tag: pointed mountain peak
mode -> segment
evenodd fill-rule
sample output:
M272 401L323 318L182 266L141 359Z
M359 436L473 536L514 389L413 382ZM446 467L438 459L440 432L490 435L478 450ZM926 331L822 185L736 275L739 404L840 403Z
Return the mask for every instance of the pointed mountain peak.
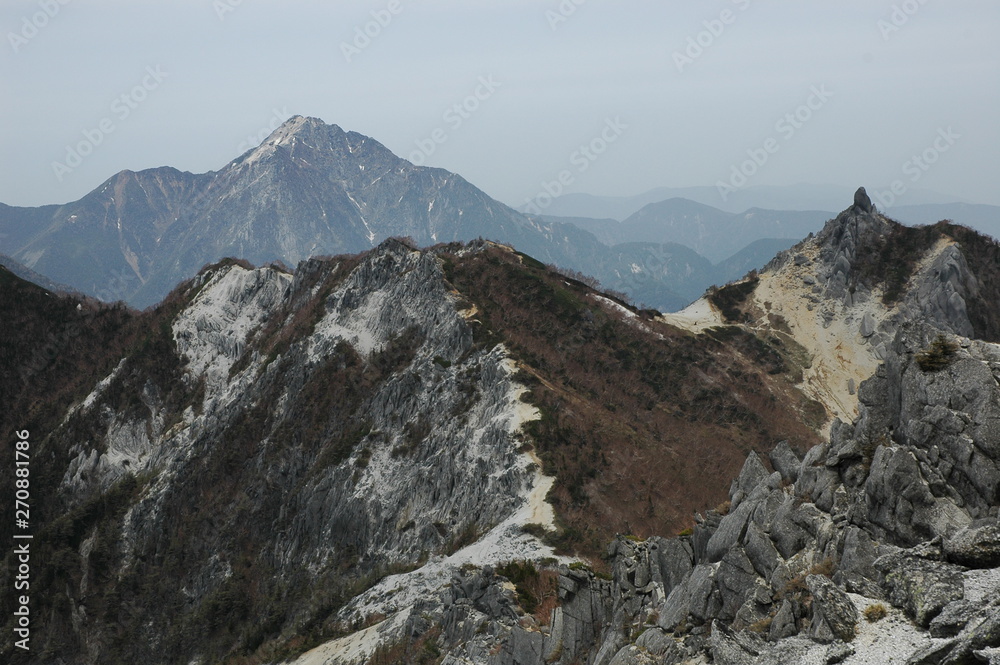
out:
M337 125L329 124L318 118L295 115L284 122L256 147L252 149L233 162L234 166L241 168L269 160L280 151L289 154L295 154L311 162L314 157L305 157L306 153L312 153L315 158L317 153L346 155L353 153L360 145L382 146L377 142L363 135L352 132L347 132Z
M263 143L286 141L296 136L308 136L318 132L336 135L345 133L340 127L334 124L329 125L319 118L296 115L291 117L275 130Z
M898 225L882 215L873 205L864 187L860 187L855 193L852 205L844 210L834 219L828 222L818 236L821 244L841 245L846 241L852 248L860 242L866 241L879 236L885 235Z
M329 142L332 138L341 136L346 133L337 125L329 125L317 118L295 115L287 120L270 134L261 144L261 149L268 146L293 145L299 140L314 144L318 141L324 141Z

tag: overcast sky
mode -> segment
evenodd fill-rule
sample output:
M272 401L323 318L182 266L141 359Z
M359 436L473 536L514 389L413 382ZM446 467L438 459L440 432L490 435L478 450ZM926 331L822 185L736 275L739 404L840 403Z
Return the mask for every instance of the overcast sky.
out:
M659 186L824 184L878 187L933 190L969 202L1000 204L997 163L1000 147L1000 6L996 0L845 0L814 2L747 0L428 0L424 1L188 0L3 0L0 13L4 42L0 47L0 202L21 206L74 201L118 171L168 165L197 173L219 169L290 114L309 115L373 137L401 156L452 170L507 204L522 205L567 172L565 191L628 196Z

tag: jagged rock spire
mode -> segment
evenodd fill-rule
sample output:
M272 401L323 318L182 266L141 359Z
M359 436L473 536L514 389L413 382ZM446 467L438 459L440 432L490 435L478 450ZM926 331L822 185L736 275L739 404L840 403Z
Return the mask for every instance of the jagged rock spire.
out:
M860 187L855 193L854 198L854 206L864 212L871 213L873 212L873 205L864 187Z

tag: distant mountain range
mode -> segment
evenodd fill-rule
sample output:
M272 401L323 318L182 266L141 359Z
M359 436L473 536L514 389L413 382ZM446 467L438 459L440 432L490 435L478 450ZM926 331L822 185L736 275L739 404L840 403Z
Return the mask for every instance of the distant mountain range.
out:
M603 243L613 245L625 242L672 242L685 245L714 262L722 261L754 242L767 238L792 240L783 249L813 232L819 231L825 222L836 215L825 211L785 211L750 209L738 214L729 213L688 199L673 198L647 205L621 222L610 219L569 218L571 222L592 233ZM562 218L547 217L547 221L556 221Z
M648 205L674 198L683 198L732 213L739 213L754 208L781 210L840 210L853 194L854 188L828 185L799 184L788 186L770 186L750 187L736 191L723 199L715 186L684 187L659 187L635 196L597 196L589 194L565 194L554 200L545 210L545 214L564 217L610 218L622 221ZM954 202L954 197L917 189L907 190L907 207L931 204L949 204ZM887 212L895 213L901 206ZM836 215L831 211L830 218Z
M557 200L547 212L556 212L577 201L584 217L526 216L496 201L458 175L439 169L414 166L371 138L298 115L283 124L262 143L217 171L197 175L168 167L120 172L77 202L31 208L0 205L0 248L14 271L50 288L59 284L106 301L123 300L140 309L152 305L208 263L232 256L260 265L278 261L292 267L308 257L361 252L392 236L410 237L420 246L485 238L511 245L540 261L597 278L605 288L624 293L638 303L665 311L676 311L696 299L711 285L729 282L766 263L776 253L820 228L834 213L819 211L786 211L752 208L734 214L686 198L655 199L670 191L706 198L705 188L657 191L607 207L607 199L568 196ZM922 220L944 215L996 235L996 207L963 205L899 210ZM760 188L746 191L758 200L790 201L789 195ZM620 223L611 218L597 219L606 208L608 217L642 201L643 205ZM833 200L833 191L798 191L801 200ZM838 190L836 209L851 198Z

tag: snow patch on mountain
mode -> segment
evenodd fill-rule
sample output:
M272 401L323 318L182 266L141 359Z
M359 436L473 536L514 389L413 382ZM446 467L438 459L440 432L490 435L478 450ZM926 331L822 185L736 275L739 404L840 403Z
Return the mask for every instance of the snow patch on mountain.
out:
M721 315L709 301L708 299L703 297L679 312L662 314L658 319L668 324L690 332L699 333L708 328L725 325Z

